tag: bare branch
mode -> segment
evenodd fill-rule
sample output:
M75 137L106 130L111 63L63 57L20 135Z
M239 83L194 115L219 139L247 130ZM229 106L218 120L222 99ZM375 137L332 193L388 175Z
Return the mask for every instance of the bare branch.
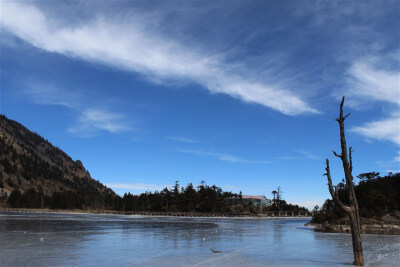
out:
M344 116L343 120L347 118L350 114L349 112L346 116Z
M337 157L341 158L342 157L341 153L340 155L338 154L333 150L332 149L333 154Z
M326 174L328 181L328 185L329 191L334 201L336 197L335 194L332 184L331 176L330 171L329 165L329 161L330 160L326 159Z
M333 187L331 177L329 165L329 161L330 160L326 159L326 174L328 181L328 183L329 191L334 201L346 214L350 214L350 207L344 205L340 200L338 194L338 187L336 184L335 188Z

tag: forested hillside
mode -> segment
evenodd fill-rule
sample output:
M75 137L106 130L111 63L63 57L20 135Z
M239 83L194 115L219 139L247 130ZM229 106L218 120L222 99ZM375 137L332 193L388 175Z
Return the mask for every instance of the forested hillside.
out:
M99 209L105 206L112 207L116 195L113 191L91 177L88 171L86 171L81 161L78 160L74 161L65 153L37 134L29 130L19 123L0 115L0 205L5 206L35 208L43 207L60 208Z

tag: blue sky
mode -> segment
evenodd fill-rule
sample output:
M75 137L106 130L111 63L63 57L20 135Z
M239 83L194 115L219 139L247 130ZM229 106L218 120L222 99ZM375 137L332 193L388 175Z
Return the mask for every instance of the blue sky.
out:
M400 48L399 44L400 2L393 1L138 1L1 1L1 113L35 131L76 159L80 159L93 176L119 193L162 189L179 180L182 186L190 182L197 184L202 180L229 190L246 194L263 194L271 198L271 191L281 186L286 201L312 207L329 197L324 170L324 158L331 159L332 174L337 184L343 177L340 161L332 155L331 149L340 150L338 125L335 121L341 96L346 95L345 110L352 115L346 120L347 140L354 149L354 176L363 172L378 171L383 174L400 171L400 91L399 84Z

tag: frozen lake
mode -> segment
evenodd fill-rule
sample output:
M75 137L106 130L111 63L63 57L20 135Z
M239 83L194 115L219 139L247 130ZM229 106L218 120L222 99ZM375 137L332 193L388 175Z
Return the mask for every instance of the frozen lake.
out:
M152 217L108 215L76 214L20 213L0 212L0 266L114 266L118 265L155 266L327 266L349 265L352 261L351 235L339 234L319 233L303 226L309 220L303 219L203 218ZM362 235L366 264L372 266L396 266L400 260L400 236L374 235ZM210 248L220 251L222 253L211 253Z

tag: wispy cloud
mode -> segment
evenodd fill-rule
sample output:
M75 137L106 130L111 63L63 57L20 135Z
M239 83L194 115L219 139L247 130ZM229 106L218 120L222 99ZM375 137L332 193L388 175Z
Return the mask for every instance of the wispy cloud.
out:
M348 83L349 88L345 94L351 97L350 104L363 105L368 106L367 102L383 102L385 105L386 112L392 110L391 115L379 120L368 122L361 126L357 126L350 129L352 131L363 135L369 139L385 140L390 141L396 144L400 144L400 114L399 110L400 104L400 74L398 70L398 66L400 62L398 58L400 51L388 56L383 56L380 58L369 58L357 61L350 67L349 72L350 77Z
M113 133L123 132L132 130L132 128L129 124L127 118L122 114L111 111L105 108L95 107L97 105L90 105L87 103L83 103L84 96L80 94L69 91L63 90L53 86L42 84L30 84L32 85L27 85L22 93L32 99L33 103L44 105L51 105L62 106L68 109L73 113L76 114L77 120L75 125L71 126L66 130L69 132L84 137L92 136L96 131L101 130L107 131Z
M185 143L198 143L198 141L193 139L183 137L179 137L170 136L166 137L166 139L173 141Z
M214 152L207 151L201 150L178 150L178 152L183 153L195 155L210 157L218 159L218 160L233 163L243 163L264 164L270 164L271 162L272 161L258 160L250 160L241 158L230 154Z
M128 131L133 129L127 125L126 120L123 115L100 109L93 108L89 108L82 111L79 117L79 121L78 125L73 126L68 129L68 132L80 134L89 134L98 129L107 131L112 133L123 132Z
M356 132L362 134L368 138L380 140L387 140L400 145L400 116L395 116L395 117L369 122L361 126L353 127L350 131Z
M25 84L26 85L22 93L30 98L33 102L37 104L62 106L70 109L74 109L78 108L78 104L80 101L78 95L69 91L63 91L56 87L48 84L38 83Z
M304 150L296 150L296 153L301 154L297 156L290 156L292 155L287 156L283 156L277 157L277 159L282 160L295 160L304 159L319 160L321 159L321 157L314 154L308 151Z
M306 157L306 158L314 160L319 160L322 158L319 156L315 155L312 153L308 151L302 150L298 150L300 151L296 151L299 153Z
M364 60L359 60L352 64L348 72L349 76L349 88L346 94L351 99L360 99L372 101L380 101L400 105L400 74L398 70L379 67L382 63L375 59L362 59ZM395 56L398 57L399 53Z
M225 61L223 53L219 55L209 55L205 47L195 47L181 44L179 40L170 39L161 33L154 22L149 23L149 19L142 14L136 14L127 18L122 16L117 19L99 15L94 18L78 23L70 24L56 20L57 16L46 14L31 3L13 2L2 2L1 28L11 33L34 46L49 52L59 53L64 55L102 64L142 74L146 78L154 82L167 83L171 81L191 82L201 85L212 93L221 93L251 103L257 103L288 115L296 115L304 113L318 113L318 111L308 105L299 94L274 84L248 78L258 76L244 72L247 68L238 64L229 64ZM156 19L153 15L152 19Z

